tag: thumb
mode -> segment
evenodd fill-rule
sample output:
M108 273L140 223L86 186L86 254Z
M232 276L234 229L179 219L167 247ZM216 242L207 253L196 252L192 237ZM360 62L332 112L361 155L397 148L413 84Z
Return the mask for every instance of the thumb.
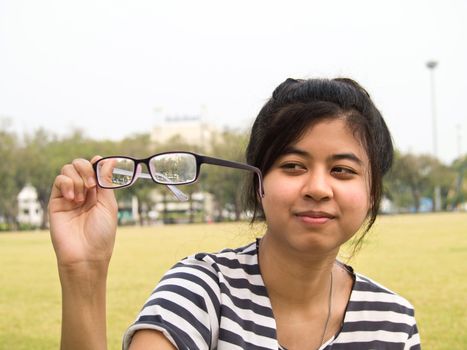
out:
M91 164L93 164L98 161L98 160L103 158L103 157L99 155L95 155L91 160L91 162L90 160Z
M114 190L110 189L105 189L98 186L97 187L97 199L98 201L103 203L104 204L117 207L116 196L115 198Z

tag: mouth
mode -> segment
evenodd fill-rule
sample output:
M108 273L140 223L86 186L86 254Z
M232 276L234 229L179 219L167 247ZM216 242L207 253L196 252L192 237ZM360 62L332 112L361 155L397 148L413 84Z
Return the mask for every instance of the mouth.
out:
M304 211L302 212L298 212L294 214L299 220L305 223L312 224L324 224L336 218L336 216L330 213L322 211Z

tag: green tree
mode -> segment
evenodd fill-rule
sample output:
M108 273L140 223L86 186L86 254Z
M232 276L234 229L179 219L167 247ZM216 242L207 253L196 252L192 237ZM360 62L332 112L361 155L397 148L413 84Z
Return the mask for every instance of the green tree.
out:
M430 181L430 185L427 192L425 192L426 197L431 195L434 204L437 199L434 196L436 186L440 188L440 199L441 201L440 206L441 210L447 210L449 205L448 196L452 189L455 187L456 173L454 169L442 163L437 159L431 157L428 161L431 166Z
M27 182L31 184L36 189L38 196L38 200L43 211L43 228L45 228L47 221L47 205L51 186L55 177L59 173L60 165L64 161L53 156L50 151L50 144L54 141L51 134L43 129L39 129L32 135L25 136L25 144L22 153L22 157L23 161L21 165L22 171L26 176Z
M239 169L234 169L217 166L206 165L202 173L204 188L208 191L214 194L217 205L218 216L216 220L220 221L224 220L223 213L223 209L229 209L233 211L235 215L235 219L239 221L242 211L242 196L243 192L242 187L251 174ZM247 142L247 133L237 130L226 130L217 138L213 140L211 147L213 156L233 161L241 162L245 162L245 158L244 154Z
M430 197L435 202L434 194L436 185L440 188L441 192L442 208L446 209L447 203L447 197L454 180L454 174L451 168L443 164L437 159L429 155L402 154L396 151L392 169L386 177L384 182L386 195L400 208L406 208L412 206L417 213L420 208L420 201L422 197Z
M1 191L0 200L0 218L2 215L6 223L6 228L14 230L18 228L17 216L18 212L17 199L18 194L25 183L25 179L24 174L19 171L18 167L21 160L20 153L20 145L16 134L8 130L11 124L8 119L0 120L0 187Z
M460 157L453 162L451 168L454 173L455 171L455 181L454 185L448 195L448 199L447 201L449 206L454 209L458 208L462 204L467 200L467 181L465 181L467 170L467 155L462 156L464 157Z
M399 209L403 208L407 208L413 205L415 206L415 198L419 201L418 192L416 192L417 196L418 197L414 197L413 192L405 178L405 172L404 165L402 159L402 154L396 150L394 156L392 168L384 178L383 185L384 191L384 195L390 199L395 205Z

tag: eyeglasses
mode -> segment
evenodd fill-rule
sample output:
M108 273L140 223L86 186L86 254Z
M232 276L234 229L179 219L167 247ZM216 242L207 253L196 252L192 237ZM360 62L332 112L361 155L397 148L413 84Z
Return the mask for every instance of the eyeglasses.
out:
M125 156L113 156L101 158L93 166L98 184L101 188L112 189L124 188L133 185L138 178L143 178L150 179L159 184L166 185L180 201L186 201L189 197L181 191L175 186L188 184L196 182L199 176L201 164L208 164L240 169L254 172L257 176L258 180L258 188L259 194L262 198L264 194L262 183L262 176L261 172L258 168L248 164L230 161L197 154L189 152L164 152L142 159L137 159ZM145 164L150 174L143 173L141 164Z

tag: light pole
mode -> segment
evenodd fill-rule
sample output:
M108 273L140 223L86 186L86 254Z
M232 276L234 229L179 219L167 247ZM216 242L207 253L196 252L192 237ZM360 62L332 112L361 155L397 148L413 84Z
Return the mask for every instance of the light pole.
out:
M435 80L434 71L438 64L438 61L431 60L426 63L426 65L430 72L431 101L432 123L432 129L433 151L433 155L435 159L438 159L437 138L437 126L436 113L435 90ZM434 190L433 207L433 211L440 211L441 207L441 199L440 186L436 184Z
M436 159L438 155L437 152L437 131L436 114L435 91L435 82L434 71L437 65L438 65L438 61L431 60L426 63L426 65L430 72L430 79L431 97L431 101L432 123L432 130L433 150L433 154Z
M462 131L461 124L457 124L457 144L458 158L460 159L462 155Z

